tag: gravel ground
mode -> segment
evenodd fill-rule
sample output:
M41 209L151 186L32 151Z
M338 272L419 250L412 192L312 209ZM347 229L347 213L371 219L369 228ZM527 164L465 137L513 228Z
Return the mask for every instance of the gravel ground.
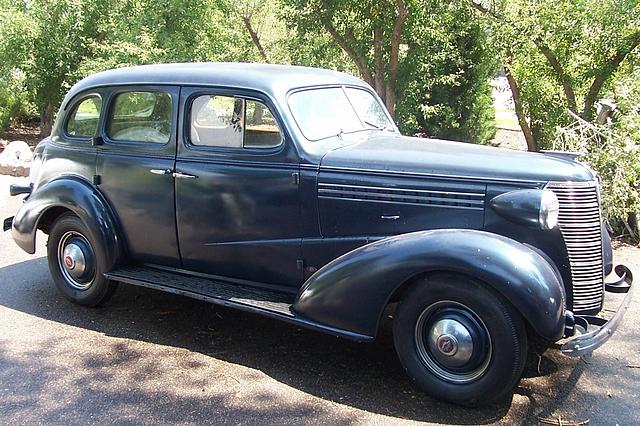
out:
M102 308L88 309L68 303L53 287L44 255L45 238L41 234L36 255L26 255L15 246L8 233L0 234L0 424L240 424L406 424L422 422L434 424L538 424L538 417L556 417L577 421L590 420L592 425L639 424L640 367L640 333L637 326L640 315L638 292L621 328L605 346L585 359L569 359L550 349L539 358L532 356L513 397L502 403L480 409L465 409L436 401L419 392L407 379L394 353L388 325L374 344L359 344L291 326L279 322L156 291L122 285L113 299ZM0 218L11 216L19 204L19 197L8 198L8 177L0 175ZM625 246L616 249L616 258L633 269L640 278L640 249ZM615 308L620 296L608 299L608 307Z

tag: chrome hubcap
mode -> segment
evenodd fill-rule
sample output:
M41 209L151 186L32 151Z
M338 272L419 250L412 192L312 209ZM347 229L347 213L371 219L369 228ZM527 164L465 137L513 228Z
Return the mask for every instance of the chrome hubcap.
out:
M74 243L70 243L65 246L63 253L64 259L64 265L71 276L77 278L81 277L84 273L86 269L85 257L81 247Z
M86 238L80 234L74 231L69 231L63 235L58 244L58 263L63 276L69 285L79 290L85 290L90 287L94 280L95 276L94 255L90 244Z
M481 319L469 308L457 302L449 301L441 301L428 306L420 315L416 324L415 335L416 347L421 360L427 369L440 378L450 383L469 383L481 377L487 369L490 361L492 352L491 343L488 331Z

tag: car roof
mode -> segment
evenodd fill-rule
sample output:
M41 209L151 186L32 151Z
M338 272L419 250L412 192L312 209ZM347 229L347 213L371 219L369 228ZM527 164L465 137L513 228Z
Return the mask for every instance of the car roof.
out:
M173 63L165 64L146 65L113 69L94 74L82 80L72 87L67 96L67 100L72 98L75 94L88 89L104 86L149 84L224 86L258 90L282 99L290 90L298 88L323 85L349 85L368 86L362 80L345 73L324 69L287 65L247 63Z

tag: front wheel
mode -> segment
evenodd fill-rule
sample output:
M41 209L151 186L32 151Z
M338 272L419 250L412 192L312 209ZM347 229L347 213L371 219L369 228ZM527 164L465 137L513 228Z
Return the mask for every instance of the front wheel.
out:
M101 304L110 298L116 289L117 283L107 279L103 275L112 265L106 265L105 250L91 232L78 217L73 214L69 213L61 216L56 220L51 230L47 246L48 263L51 274L57 288L70 300L81 305L94 306Z
M408 374L420 387L433 397L455 403L472 406L493 403L509 393L520 379L527 355L526 331L521 316L504 297L481 283L463 276L442 273L429 276L412 284L405 294L397 309L394 322L394 342L399 358Z

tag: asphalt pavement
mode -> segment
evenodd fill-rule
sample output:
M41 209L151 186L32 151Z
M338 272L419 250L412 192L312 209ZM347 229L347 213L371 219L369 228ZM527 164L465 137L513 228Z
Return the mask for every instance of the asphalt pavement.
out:
M640 424L640 329L640 291L636 295L622 325L606 345L592 355L581 359L565 358L554 348L539 356L531 355L524 376L512 397L502 403L479 409L462 408L428 398L405 377L393 348L389 324L385 324L378 340L372 344L359 344L257 316L153 290L121 285L113 299L100 308L85 308L70 303L57 292L49 275L45 254L46 236L40 233L35 256L20 251L7 232L0 234L0 424L279 424L407 424L421 422L436 424L537 424L540 418L561 418L565 421L590 421L590 425ZM0 219L11 216L20 204L20 197L8 197L8 183L17 179L0 175ZM616 250L617 261L626 263L640 278L640 249L625 246ZM607 308L615 309L622 297L608 297Z

